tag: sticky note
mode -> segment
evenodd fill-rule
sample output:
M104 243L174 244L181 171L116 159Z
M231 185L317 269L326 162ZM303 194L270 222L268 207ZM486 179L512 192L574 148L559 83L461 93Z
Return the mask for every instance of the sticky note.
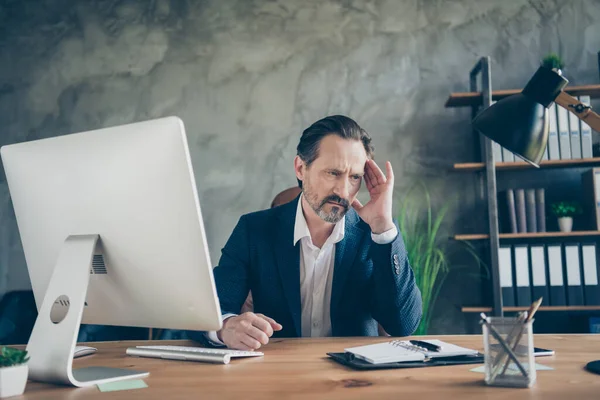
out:
M126 380L106 383L97 385L99 390L102 392L108 392L126 390L145 388L149 386L142 380L138 379L133 380Z

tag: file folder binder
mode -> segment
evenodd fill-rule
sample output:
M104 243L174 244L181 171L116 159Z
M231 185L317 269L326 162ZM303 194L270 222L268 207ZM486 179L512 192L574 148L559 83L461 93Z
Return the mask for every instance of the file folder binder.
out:
M531 303L531 292L529 274L529 266L528 247L525 245L514 245L515 261L516 289L516 306L529 306Z
M550 283L550 305L555 306L566 306L566 295L563 274L563 266L561 246L559 245L550 245L547 247L548 253L549 279Z
M545 300L549 298L549 294L546 275L546 262L545 247L540 245L530 246L531 269L532 273L532 293L534 299L538 299L542 296Z
M556 104L552 102L552 105L548 108L549 120L549 132L547 148L548 150L550 160L560 160L560 150L558 134L558 126L557 119Z
M572 158L571 151L571 147L569 129L568 115L568 111L562 107L557 107L557 112L559 139L560 154L560 158L563 160Z
M499 251L499 272L502 295L503 306L508 307L515 306L515 295L512 276L512 252L510 246L500 246Z
M593 147L592 140L592 134L591 127L586 123L580 120L580 133L581 137L582 157L585 158L592 158L593 154L592 147ZM589 106L590 104L590 96L580 96L579 99L583 104Z
M582 159L582 148L580 128L579 119L577 116L572 113L567 113L569 120L569 126L571 145L571 157L574 159Z
M582 188L584 200L583 200L585 212L590 216L588 225L591 230L600 230L600 168L596 167L587 171L582 174Z
M579 252L579 246L575 244L570 244L565 246L566 273L567 273L567 303L572 306L577 305L583 305L584 303L582 282L581 279L581 272Z
M596 248L596 244L582 244L582 259L583 269L584 287L585 305L600 305L600 287L598 283L598 268Z

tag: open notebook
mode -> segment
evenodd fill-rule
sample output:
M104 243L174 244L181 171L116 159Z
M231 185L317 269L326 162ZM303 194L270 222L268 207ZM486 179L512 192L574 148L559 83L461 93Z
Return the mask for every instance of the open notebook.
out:
M435 358L450 357L470 355L477 355L478 351L458 346L438 340L426 340L426 342L437 345L441 347L441 351L429 351L426 349L412 344L408 341L400 341L400 340L350 348L346 348L344 352L351 353L356 357L373 364L389 363L411 361L422 361L428 358Z

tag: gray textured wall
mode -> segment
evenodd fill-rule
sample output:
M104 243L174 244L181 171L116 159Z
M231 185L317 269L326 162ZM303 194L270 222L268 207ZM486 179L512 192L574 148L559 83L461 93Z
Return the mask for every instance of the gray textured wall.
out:
M292 162L301 129L327 114L342 113L353 117L374 136L377 161L393 161L399 194L415 180L424 180L431 189L436 206L450 198L455 199L444 228L447 233L481 231L483 217L476 175L454 173L447 169L454 162L474 160L468 109L444 109L444 102L450 92L467 90L468 71L481 55L492 56L493 85L497 88L520 88L536 69L540 58L550 50L561 52L567 63L565 72L573 84L599 82L596 54L600 47L600 1L529 0L402 1L388 0L366 1L163 0L148 1L0 0L0 145L174 114L179 115L186 124L213 261L217 262L221 248L241 214L267 207L275 194L295 183ZM3 172L0 179L0 292L28 286L28 276ZM465 330L465 323L457 309L461 302L479 298L457 284L463 276L455 273L443 295L433 331L458 332Z

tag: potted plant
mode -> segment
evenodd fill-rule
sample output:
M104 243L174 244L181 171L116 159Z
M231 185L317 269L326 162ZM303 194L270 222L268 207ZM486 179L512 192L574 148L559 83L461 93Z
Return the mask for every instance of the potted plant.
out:
M447 201L434 211L430 194L424 182L418 182L402 194L404 198L400 206L398 220L399 229L405 244L409 261L415 277L415 282L421 293L423 312L423 317L414 335L425 335L429 333L429 327L433 314L433 310L443 283L449 272L449 261L451 254L446 245L448 241L446 234L440 232L442 224L451 205L451 201ZM470 254L480 267L487 268L478 255L475 249L469 244L463 243ZM453 265L453 269L460 266Z
M564 62L560 56L555 53L550 53L544 57L542 61L542 65L547 68L552 69L554 69L560 71L564 68Z
M19 395L23 394L26 384L28 376L28 369L27 362L29 358L27 355L27 351L6 347L2 347L0 355L0 398L2 398Z
M573 216L581 214L582 210L580 204L576 202L561 201L552 204L552 213L558 218L558 222L559 228L561 232L571 232L573 223Z

